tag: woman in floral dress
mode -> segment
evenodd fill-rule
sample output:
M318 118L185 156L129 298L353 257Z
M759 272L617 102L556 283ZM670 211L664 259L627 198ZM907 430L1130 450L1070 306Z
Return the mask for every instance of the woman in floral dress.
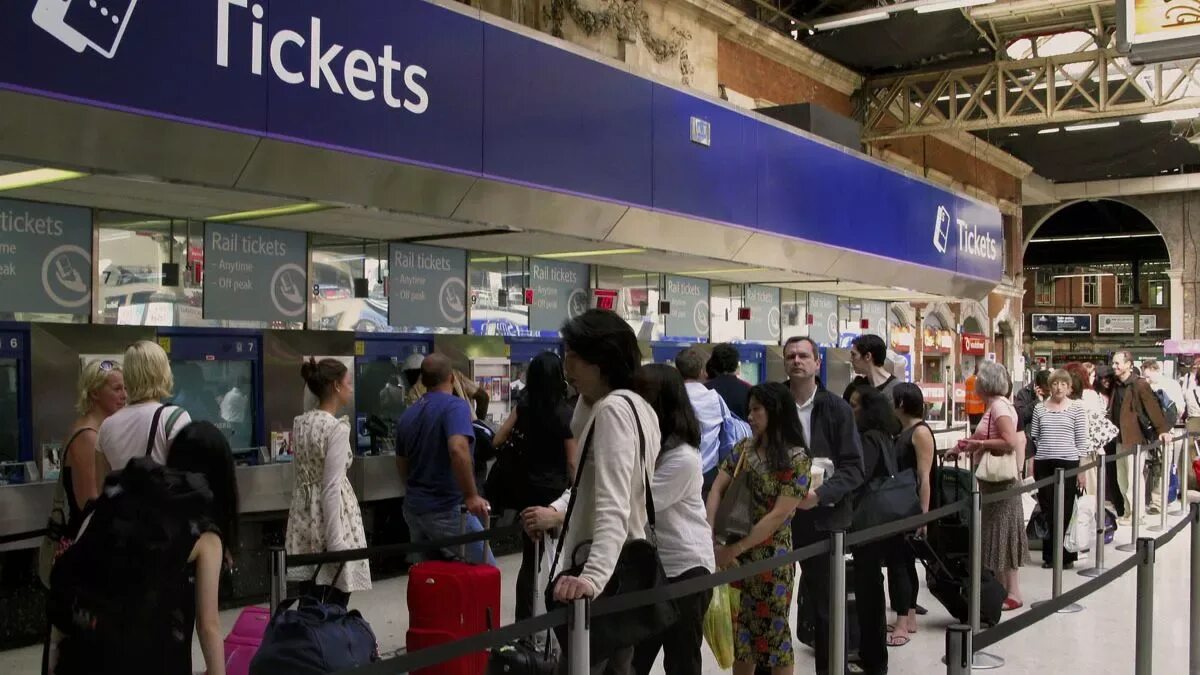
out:
M793 514L811 487L811 467L796 406L789 390L783 384L769 383L752 388L749 399L749 421L754 437L742 441L722 464L708 499L709 519L712 523L723 496L737 475L747 473L754 525L746 538L715 547L717 567L726 568L738 563L750 563L788 554L792 549L790 522ZM795 659L788 617L795 573L793 564L789 564L733 584L741 593L740 607L734 619L735 675L751 675L757 667L771 668L773 675L784 675L793 671Z
M289 555L317 553L362 548L366 547L365 534L358 502L347 474L353 455L350 443L350 428L346 418L335 416L353 402L353 391L347 366L334 359L324 359L319 362L310 359L301 369L309 391L319 400L317 407L295 418L292 435L294 454L295 482L286 533L286 550ZM301 593L314 595L345 606L351 593L372 588L368 560L358 560L336 565L326 564L318 570L310 566L289 569L288 580L301 582Z

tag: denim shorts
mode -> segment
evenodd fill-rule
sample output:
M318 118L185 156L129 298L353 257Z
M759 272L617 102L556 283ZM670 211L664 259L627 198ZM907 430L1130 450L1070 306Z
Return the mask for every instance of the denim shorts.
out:
M457 509L419 514L413 514L407 507L403 509L404 517L410 531L410 541L415 542L434 541L458 536L464 533L480 532L484 529L478 518L471 514L464 515ZM496 561L485 541L480 541L441 549L442 557L449 559L456 559L478 564L485 563L495 566ZM409 559L412 563L439 558L429 552L410 554Z

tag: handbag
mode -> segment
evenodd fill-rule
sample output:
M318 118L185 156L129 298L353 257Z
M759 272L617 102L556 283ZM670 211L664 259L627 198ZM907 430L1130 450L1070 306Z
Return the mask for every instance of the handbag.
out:
M495 450L497 458L487 475L484 487L484 494L490 502L502 509L515 509L524 505L527 483L525 455L527 447L527 438L518 423L512 429L508 439Z
M985 452L976 469L976 478L981 481L995 483L1008 483L1018 478L1018 469L1016 459L1013 453L1002 455L995 455L990 452ZM985 438L992 439L993 416L989 413L988 420L988 432Z
M272 616L263 635L262 641L250 664L249 675L272 675L286 672L290 675L324 675L363 666L379 659L378 643L371 627L358 610L350 610L338 604L325 602L324 598L305 597L284 599ZM344 562L335 575L334 580L341 575Z
M604 598L666 586L668 581L656 548L655 513L646 458L646 441L640 418L632 400L622 395L633 413L637 426L645 494L645 506L652 541L638 539L626 541L620 552L611 576L599 597ZM674 600L662 600L655 603L590 619L590 651L592 666L604 662L618 650L633 646L664 631L678 620L678 612ZM584 565L578 564L556 576L552 573L558 566L576 502L593 435L589 430L578 464L575 480L551 570L552 581L546 589L546 605L548 609L563 606L553 596L553 590L561 576L580 576ZM555 629L560 644L566 645L565 625ZM590 542L582 542L572 553L572 564L580 548Z
M752 509L753 505L753 497L749 480L751 475L743 469L747 458L754 450L748 444L742 451L736 465L732 482L723 495L714 517L714 536L717 541L725 545L741 540L748 535L754 524Z
M881 459L887 474L873 478L866 484L855 505L852 522L852 530L863 530L904 519L921 513L921 508L916 471L912 469L899 470L894 451L894 444L889 440L881 449Z

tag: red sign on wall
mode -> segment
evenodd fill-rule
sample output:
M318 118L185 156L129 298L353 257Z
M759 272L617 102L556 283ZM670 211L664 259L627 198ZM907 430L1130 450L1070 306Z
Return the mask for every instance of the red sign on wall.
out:
M615 303L618 296L618 291L606 289L593 289L592 294L592 304L593 308L611 311L615 310Z
M986 354L987 350L987 340L986 336L975 334L962 334L962 353L965 355L971 355L982 356Z

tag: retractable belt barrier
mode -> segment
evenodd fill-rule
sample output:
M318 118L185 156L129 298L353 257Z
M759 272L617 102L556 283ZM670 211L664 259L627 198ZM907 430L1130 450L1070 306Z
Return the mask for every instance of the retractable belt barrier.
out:
M437 540L387 545L322 553L286 555L286 564L288 568L312 565L345 562L387 556L433 551L487 540L491 540L519 533L522 529L520 524L495 528L491 528Z
M44 537L47 533L47 529L40 529L26 532L0 536L0 545L18 542L40 537Z

